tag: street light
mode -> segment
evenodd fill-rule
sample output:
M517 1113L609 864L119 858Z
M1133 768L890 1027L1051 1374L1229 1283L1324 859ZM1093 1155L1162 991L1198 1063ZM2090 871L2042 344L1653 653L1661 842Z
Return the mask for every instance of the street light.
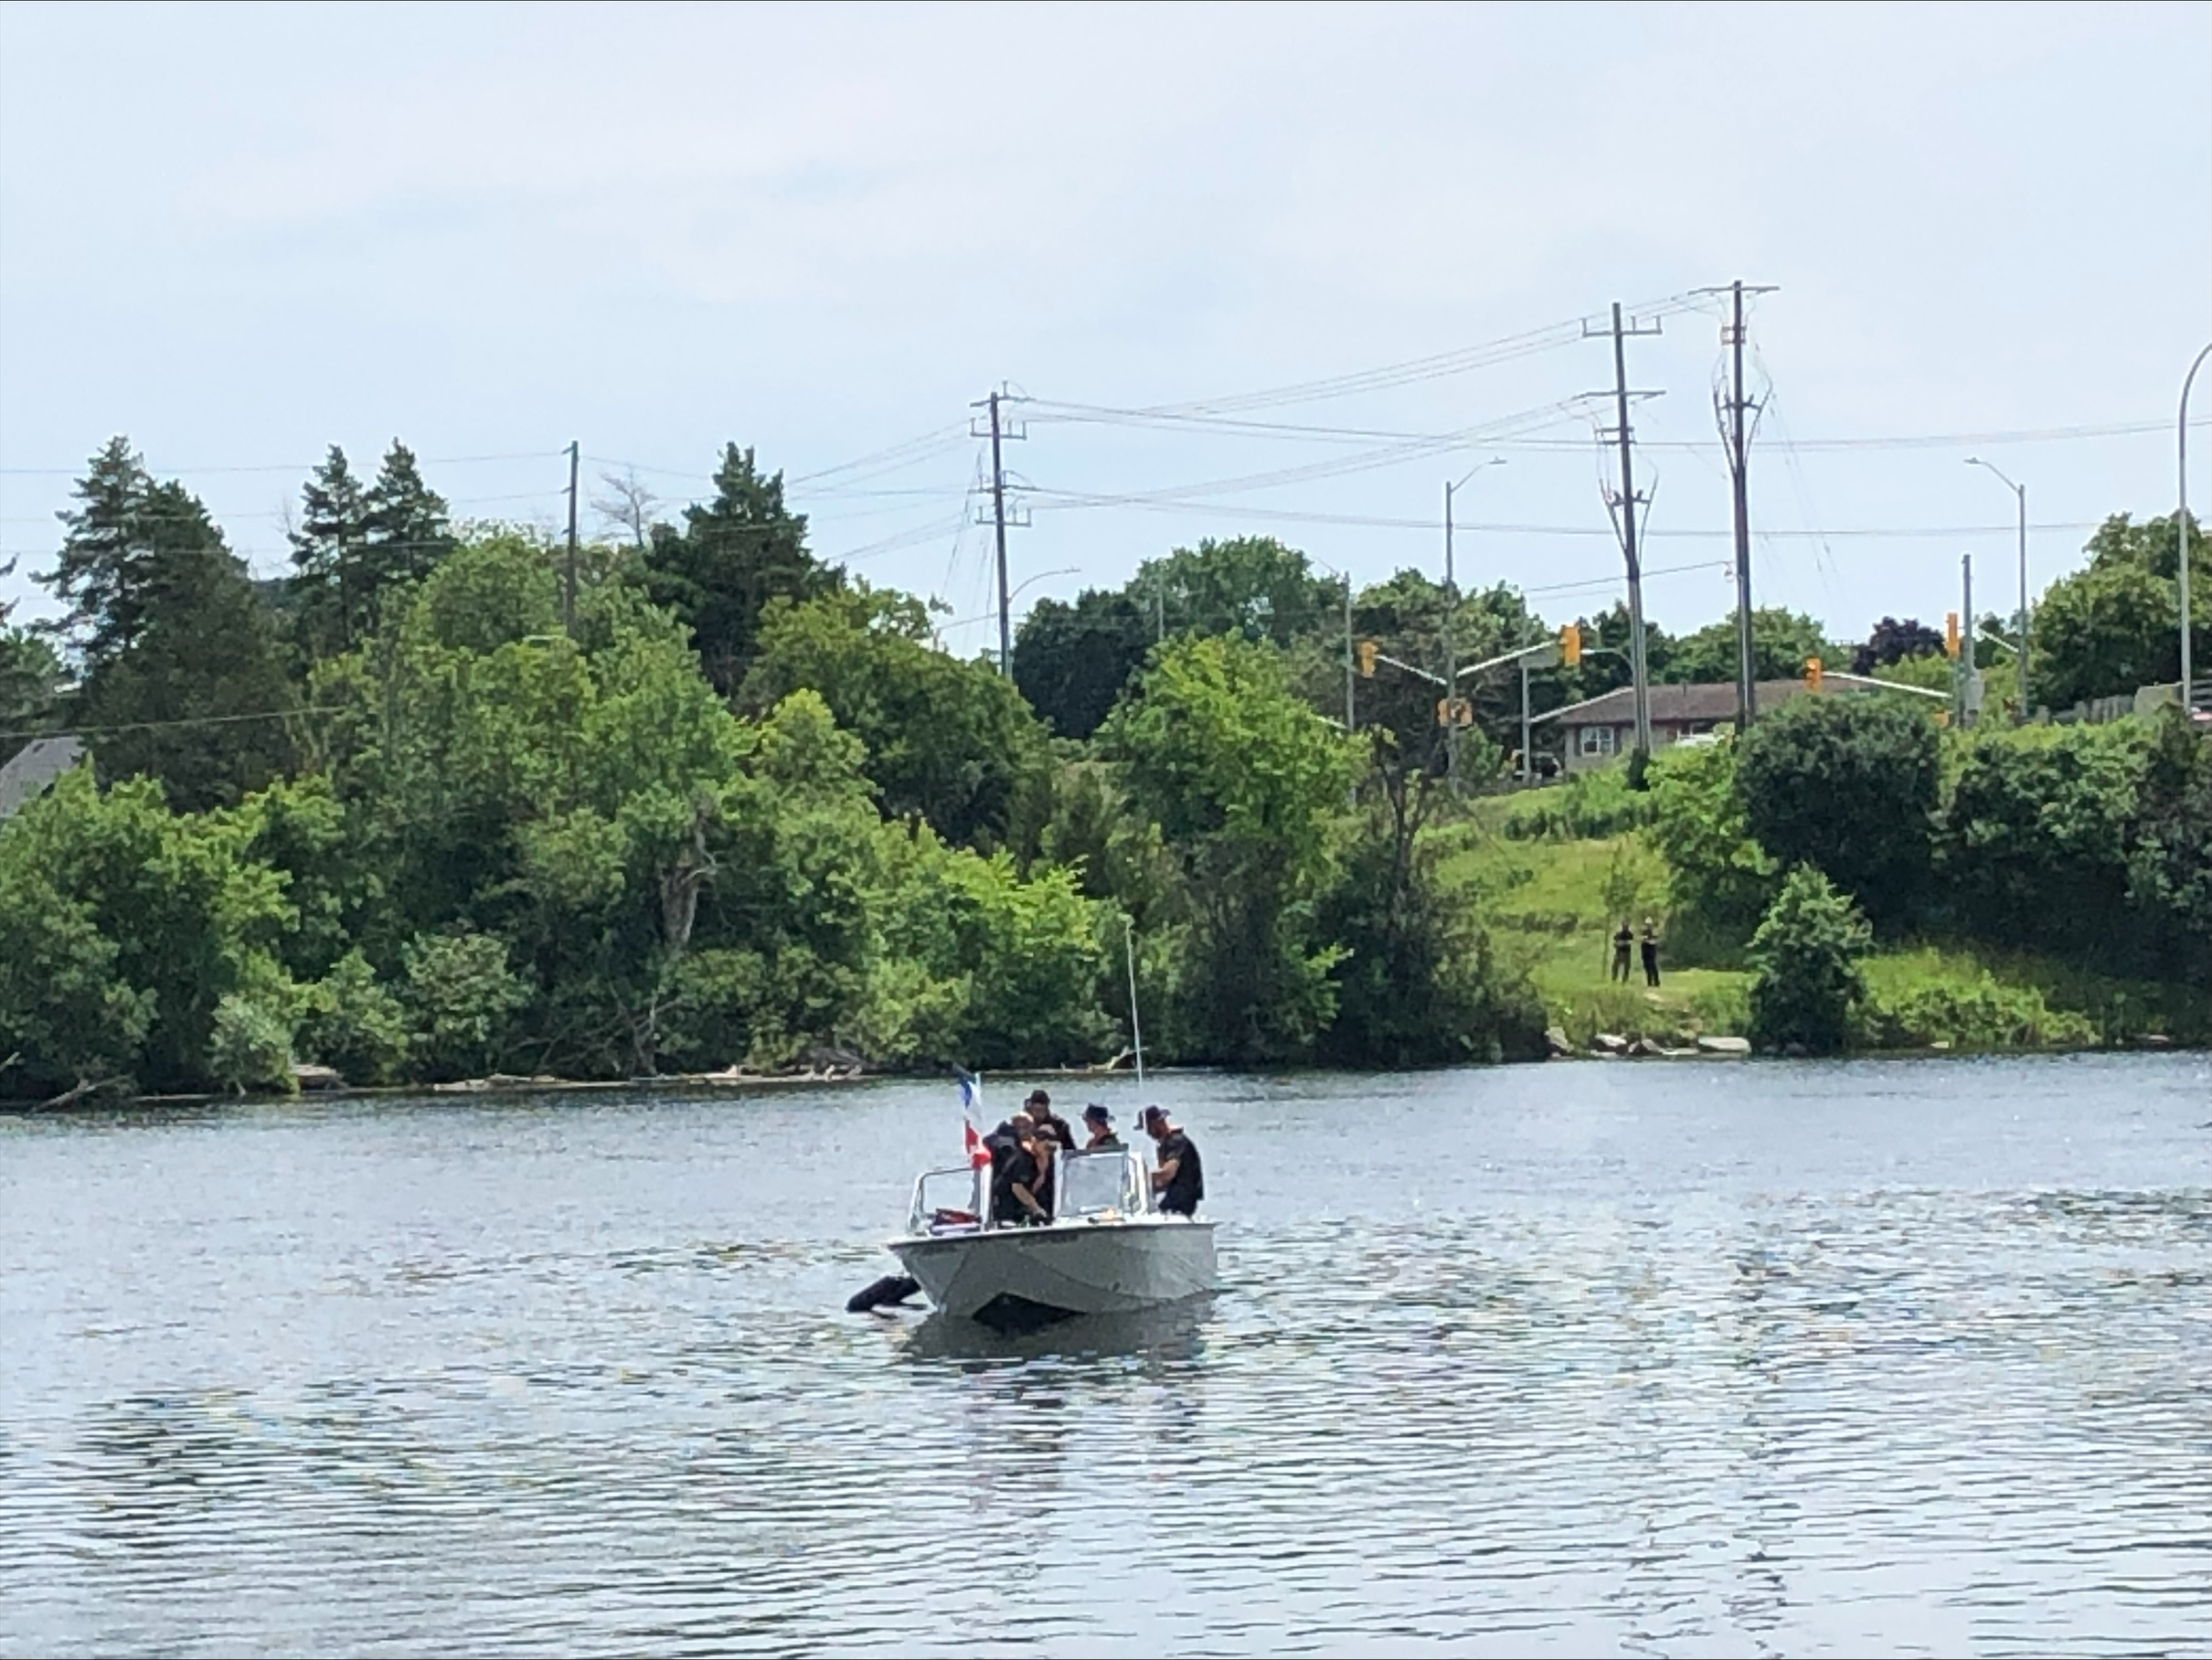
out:
M2195 358L2183 384L2177 429L2177 570L2180 643L2180 697L2185 716L2195 713L2191 701L2192 668L2190 567L2185 464L2188 399L2195 375L2212 353L2212 344L2207 344Z
M1467 485L1477 474L1488 467L1506 464L1506 457L1494 456L1477 463L1457 480L1447 482L1444 487L1444 610L1442 639L1447 700L1446 712L1447 775L1455 793L1459 787L1457 723L1450 703L1457 680L1452 623L1456 604L1453 535L1453 504L1455 494Z
M2029 666L2030 620L2027 557L2027 525L2025 484L2017 484L1993 463L1976 457L1968 457L1965 463L1987 470L2015 494L2017 506L2020 626L2018 648L2018 720L2026 723L2030 715Z

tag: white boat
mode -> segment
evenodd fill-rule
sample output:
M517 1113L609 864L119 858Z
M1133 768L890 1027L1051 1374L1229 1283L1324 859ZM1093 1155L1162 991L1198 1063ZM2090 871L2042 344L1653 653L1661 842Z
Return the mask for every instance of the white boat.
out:
M1120 1314L1168 1304L1212 1292L1218 1287L1213 1224L1155 1209L1143 1164L1133 1151L1062 1154L1057 1161L1053 1216L1048 1224L997 1227L990 1214L988 1169L964 1166L927 1172L916 1183L908 1232L888 1246L939 1313L1000 1325L1032 1324L1059 1316Z

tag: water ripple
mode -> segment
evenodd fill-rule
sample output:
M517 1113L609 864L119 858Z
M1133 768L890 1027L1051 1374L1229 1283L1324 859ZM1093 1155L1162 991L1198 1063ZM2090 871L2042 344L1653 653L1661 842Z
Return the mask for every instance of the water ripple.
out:
M570 1112L351 1111L50 1123L1 1133L0 1247L16 1267L0 1292L0 1653L2212 1653L2212 1192L2201 1185L2203 1085L2185 1061L2098 1073L2022 1061L1953 1101L1958 1069L1720 1069L1649 1072L1636 1097L1566 1102L1500 1074L1461 1074L1345 1110L1349 1081L1204 1080L1186 1103L1220 1174L1224 1292L1204 1304L1006 1339L936 1320L845 1318L835 1308L884 1261L871 1235L899 1214L905 1172L941 1150L941 1102L911 1090L766 1103L581 1102ZM1787 1115L1748 1093L1794 1078ZM814 1158L826 1123L855 1160Z

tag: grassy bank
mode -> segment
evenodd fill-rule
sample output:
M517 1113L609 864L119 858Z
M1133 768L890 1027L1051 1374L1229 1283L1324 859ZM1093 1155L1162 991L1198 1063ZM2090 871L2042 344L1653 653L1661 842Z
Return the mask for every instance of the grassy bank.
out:
M1501 959L1530 974L1552 1021L1580 1048L1599 1031L1679 1045L1702 1035L1742 1035L1751 974L1744 970L1676 964L1662 948L1662 986L1647 991L1637 968L1629 985L1609 983L1611 930L1622 916L1666 921L1667 868L1634 829L1608 835L1509 839L1500 829L1507 803L1480 803L1468 820L1447 830L1446 878L1477 889ZM1863 1039L1866 1048L1992 1049L2087 1047L2138 1042L2147 1036L2191 1045L2212 1045L2212 1006L2191 987L2106 976L2029 952L1996 952L1980 943L1918 943L1883 951L1865 964L1869 994Z

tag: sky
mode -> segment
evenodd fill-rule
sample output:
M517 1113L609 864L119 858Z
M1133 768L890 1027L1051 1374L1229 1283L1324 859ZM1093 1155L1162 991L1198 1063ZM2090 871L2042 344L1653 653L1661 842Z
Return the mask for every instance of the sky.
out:
M2103 516L2172 511L2180 382L2212 332L2212 5L865 6L33 5L0 6L0 564L19 619L51 609L28 575L50 560L72 475L116 432L201 495L260 574L284 569L286 504L333 442L364 470L398 436L463 517L560 524L571 440L591 498L604 473L632 473L676 512L734 441L784 474L817 550L869 580L942 599L947 645L981 651L996 632L974 400L1007 388L1015 604L1124 580L1141 560L1207 537L1271 534L1367 583L1409 566L1441 574L1443 485L1492 458L1458 495L1460 582L1512 581L1552 617L1596 613L1620 594L1622 562L1605 503L1611 348L1577 326L1621 301L1660 330L1628 341L1638 491L1649 491L1646 613L1671 630L1698 626L1732 603L1728 479L1714 432L1719 284L1773 285L1752 303L1752 568L1758 602L1810 611L1847 639L1886 614L1941 621L1973 554L1980 610L2015 603L2015 497L1969 455L2026 484L2034 588L2073 568ZM2211 374L2193 417L2192 496L2212 508Z

